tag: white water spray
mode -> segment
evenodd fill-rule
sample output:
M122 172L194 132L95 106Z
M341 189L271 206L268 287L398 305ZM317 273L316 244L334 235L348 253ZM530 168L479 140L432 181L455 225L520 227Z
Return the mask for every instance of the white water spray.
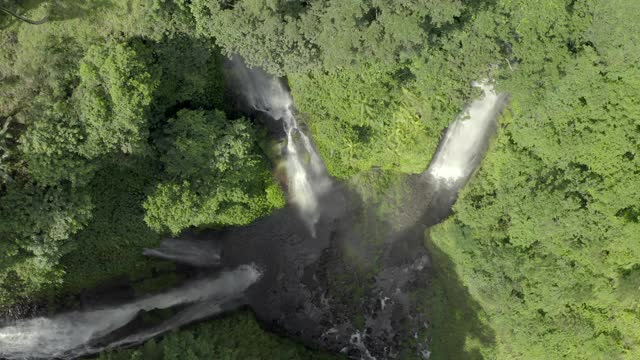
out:
M220 264L220 251L214 245L200 241L171 239L167 239L162 242L160 246L156 248L144 248L143 255L186 264L198 267L211 267Z
M167 308L182 304L193 304L157 328L132 335L115 343L105 345L109 348L120 345L141 342L151 337L185 324L220 312L224 304L242 297L243 292L252 284L260 278L260 271L254 265L242 265L234 270L225 272L215 279L204 279L196 280L173 290L119 306L89 311L76 311L62 314L49 318L42 317L17 321L0 329L0 357L8 359L43 359L60 358L69 359L99 352L106 347L92 347L92 342L124 326L136 317L139 312Z
M264 72L260 69L250 69L238 58L234 58L231 62L231 74L249 106L255 110L267 113L274 119L281 121L286 137L286 151L284 156L288 181L288 190L291 202L298 207L304 220L310 227L312 234L315 234L315 224L319 217L318 200L321 195L329 191L331 183L324 164L314 148L310 139L300 127L293 111L294 107L293 100L281 80Z
M481 159L491 134L495 131L496 119L507 103L507 96L503 94L498 94L494 91L493 86L484 81L480 83L474 82L473 86L483 89L483 96L479 99L472 101L467 107L448 128L426 173L443 183L450 186L460 186L471 174L477 166Z

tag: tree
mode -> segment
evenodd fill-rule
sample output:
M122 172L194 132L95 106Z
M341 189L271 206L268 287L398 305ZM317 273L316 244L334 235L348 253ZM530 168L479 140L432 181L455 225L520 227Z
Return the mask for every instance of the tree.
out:
M165 169L165 179L148 198L144 205L146 212L145 221L153 228L159 231L169 231L175 234L189 226L212 225L235 225L246 224L276 208L283 205L282 195L271 176L265 160L260 153L256 143L256 131L246 119L227 120L221 111L180 110L174 119L169 120L169 126L166 132L167 142L159 147L166 149L162 158Z
M15 181L7 184L7 190L0 203L0 235L3 240L0 245L0 306L9 303L23 297L27 297L49 286L60 284L62 273L58 264L60 257L68 251L69 237L85 226L91 217L92 206L89 196L85 193L64 185L42 188L29 181Z
M152 126L157 126L159 121L165 122L167 117L172 117L182 107L210 109L224 109L230 105L225 102L224 79L222 57L211 41L204 39L197 39L184 35L176 34L174 38L168 38L158 42L149 44L153 51L155 62L159 69L158 84L154 93L154 100L152 106Z
M242 359L335 360L342 359L342 357L311 350L298 343L263 330L254 317L250 312L236 312L212 322L202 323L191 329L185 329L172 332L159 341L151 340L139 349L114 351L100 354L99 360L121 360L148 359L179 360L186 359L193 360L214 358L223 360Z
M82 155L91 158L110 151L117 151L125 153L141 152L149 132L146 126L146 116L148 107L152 100L152 96L157 84L157 71L152 64L150 49L139 42L128 43L110 42L106 44L89 48L80 65L80 85L73 94L79 109L80 122L84 125L85 139L79 151Z
M318 63L318 50L313 43L304 37L294 11L304 10L306 6L300 6L294 2L238 1L231 5L224 1L210 1L196 0L191 3L191 10L195 19L198 33L211 38L215 38L216 43L223 49L226 54L239 53L252 65L259 65L269 72L282 74L284 68L301 70L308 69Z
M423 103L429 100L414 88L412 79L403 79L397 76L398 66L383 66L372 63L364 63L357 67L350 68L335 74L321 73L290 76L290 82L293 95L305 121L314 135L314 139L331 175L346 179L360 172L365 172L373 168L410 173L419 173L425 169L437 145L439 135L457 109L453 99L450 107L443 111L436 113Z
M124 43L110 42L104 45L91 47L80 62L78 87L74 91L72 97L66 98L54 95L42 98L38 106L32 108L32 124L22 136L20 146L30 172L39 183L47 185L55 184L62 180L69 180L76 184L85 184L90 180L96 164L94 160L109 154L122 153L144 152L148 135L147 113L155 86L155 81L151 73L154 69L145 57L144 49L138 44L131 45Z
M224 107L220 55L210 41L193 39L179 32L192 27L180 20L189 13L178 2L170 6L163 1L129 3L113 2L110 6L86 4L74 0L48 3L52 22L41 28L16 23L0 34L0 94L4 100L0 104L0 204L4 205L3 226L0 232L0 293L0 306L10 305L19 298L44 296L43 290L75 292L116 276L146 273L156 265L141 257L141 248L154 245L159 235L146 226L142 205L147 190L159 181L158 156L153 135L162 134L168 116L174 116L177 107ZM63 229L63 223L76 224L56 234L55 241L43 240L47 227ZM32 198L54 199L57 207L45 200L22 209L16 204ZM20 5L26 12L45 5L35 1ZM116 269L107 266L115 255L119 265ZM275 190L275 199L281 201L282 194ZM56 223L48 217L54 216L61 221ZM182 8L182 14L171 11ZM77 272L65 276L64 271ZM90 201L99 204L93 209ZM35 233L27 233L30 226Z
M368 2L354 0L342 1L311 1L299 2L277 1L216 1L196 0L191 2L191 9L195 19L198 33L215 39L227 54L238 53L244 57L250 65L257 65L272 73L282 74L303 73L312 70L335 70L339 67L351 66L366 59L388 64L405 61L426 47L429 42L429 34L452 25L465 9L463 2L434 0L424 1L411 0L400 3L391 0Z

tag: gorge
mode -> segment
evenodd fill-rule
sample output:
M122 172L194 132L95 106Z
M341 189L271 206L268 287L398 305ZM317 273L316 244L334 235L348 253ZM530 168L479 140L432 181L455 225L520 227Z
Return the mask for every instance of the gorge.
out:
M282 143L280 159L286 170L287 206L249 225L218 230L191 230L164 241L160 247L145 250L145 255L177 262L196 269L197 276L176 288L126 303L70 312L46 318L17 319L0 325L0 356L8 359L39 358L73 359L110 349L137 344L177 327L247 305L266 328L297 339L305 344L359 359L394 359L404 351L412 351L427 359L429 355L429 341L422 333L429 324L429 315L419 312L412 292L430 285L431 259L423 243L425 230L447 217L458 192L479 164L495 129L497 118L506 105L506 96L496 93L488 82L477 85L485 92L480 99L474 99L444 134L436 154L425 172L407 177L396 185L403 196L383 219L345 185L330 178L310 138L296 118L294 104L282 80L271 76L259 69L249 69L237 58L229 64L230 82L243 97L247 113L262 113L272 128L280 126ZM155 326L126 328L127 324L143 313L164 308L175 308L174 314ZM367 273L365 278L340 280L344 273Z

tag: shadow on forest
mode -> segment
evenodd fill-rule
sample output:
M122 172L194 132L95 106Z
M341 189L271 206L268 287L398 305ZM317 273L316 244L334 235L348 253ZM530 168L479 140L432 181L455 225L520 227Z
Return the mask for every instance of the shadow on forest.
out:
M432 286L428 291L428 299L427 303L432 316L429 334L431 341L432 360L461 359L479 360L484 359L481 349L491 351L495 344L495 332L480 318L483 311L481 307L471 296L455 272L455 265L448 256L435 245L427 234L425 242L433 261L434 275Z
M416 293L420 298L417 305L420 312L427 314L429 325L427 332L429 339L429 349L432 360L466 359L479 360L484 358L482 353L491 352L495 344L495 333L483 318L483 309L473 298L455 271L456 265L448 255L439 248L432 240L429 233L430 228L440 223L452 214L452 206L457 198L457 192L424 180L416 175L405 178L403 187L409 190L401 202L399 215L392 221L412 224L410 230L404 232L394 244L395 248L402 248L400 258L406 258L418 251L418 247L424 247L429 255L431 264L427 287L423 285Z

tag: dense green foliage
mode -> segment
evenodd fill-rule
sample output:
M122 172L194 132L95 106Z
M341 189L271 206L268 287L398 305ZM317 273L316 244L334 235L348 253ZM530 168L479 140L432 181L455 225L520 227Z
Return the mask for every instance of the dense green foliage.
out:
M420 104L421 99L405 87L399 86L397 75L392 67L384 67L368 64L334 74L295 75L291 77L293 92L298 107L306 114L317 145L332 175L347 178L375 167L407 173L414 173L422 171L436 147L440 131L450 119L445 116L441 116L428 122L422 120L428 117L431 111Z
M300 110L309 115L308 121L321 154L332 174L344 178L374 167L399 170L408 173L422 170L435 149L440 133L468 98L470 79L487 76L487 61L478 61L475 67L452 66L451 54L445 51L429 53L428 63L416 57L431 46L446 46L446 41L436 41L433 37L454 26L457 17L465 17L477 6L459 1L409 1L399 4L394 1L307 1L303 2L253 1L238 1L231 4L225 1L192 1L192 9L200 35L213 36L226 53L240 53L249 63L259 65L274 73L286 73L290 79L294 97ZM443 72L450 76L443 79Z
M557 16L545 18L556 22L555 33L541 39L545 44L545 72L540 73L541 64L535 64L535 43L516 50L520 58L529 59L507 83L513 100L510 117L504 119L498 138L475 181L465 191L455 207L456 215L433 232L434 241L453 257L472 294L490 315L498 338L497 357L502 358L582 358L587 359L638 358L640 354L638 271L640 264L639 183L640 102L633 94L640 92L640 70L634 54L639 52L640 30L627 15L640 10L637 5L619 1L576 9L558 24ZM562 15L565 10L546 7L539 10L524 8L521 16L552 11ZM523 31L523 42L533 35Z
M86 224L91 217L91 200L84 194L78 194L67 186L48 187L43 189L31 182L12 182L6 186L6 193L0 204L0 232L5 240L1 243L3 254L2 263L4 270L1 275L2 285L0 292L0 300L7 301L13 296L28 295L49 283L59 283L60 271L56 265L60 256L65 251L64 247L66 240Z
M142 256L141 249L145 247L153 247L158 243L160 235L145 225L143 203L148 195L148 189L156 183L157 171L154 164L143 158L120 159L118 163L105 163L88 185L90 198L94 204L93 219L69 241L70 251L63 256L60 261L65 271L62 288L67 293L72 294L94 286L99 283L122 277L135 281L151 276L154 270L168 270L172 267L170 263L154 261Z
M434 358L561 359L634 359L640 357L640 193L640 100L640 29L634 15L640 13L640 2L629 0L491 0L457 1L433 0L312 0L308 1L240 0L107 1L89 5L81 1L3 1L0 6L28 19L48 19L38 26L4 12L0 19L0 306L62 282L73 291L122 274L145 274L158 265L140 257L140 248L154 244L163 230L176 233L186 227L245 224L283 204L282 195L271 179L266 161L257 144L263 135L246 119L228 119L230 107L225 100L218 47L223 54L240 53L247 62L288 77L296 103L331 173L360 188L367 201L385 199L374 191L403 174L423 171L435 149L441 132L473 94L471 80L494 78L497 88L511 95L511 103L483 165L463 192L450 219L430 231L429 247L439 270L438 288L423 292L426 311L436 311L431 337ZM148 348L120 356L170 358L189 347L196 359L219 353L242 336L219 339L225 321L205 326L211 344L191 332L175 334ZM260 340L224 355L230 358L259 358L270 345ZM304 356L274 352L270 358Z
M7 26L1 33L0 95L0 230L0 307L34 296L41 296L59 288L76 291L119 276L137 279L164 265L141 257L142 248L155 245L164 231L178 232L189 226L245 224L283 204L283 197L269 173L269 165L257 144L263 136L245 119L228 119L221 111L230 108L224 101L222 67L218 51L213 44L176 31L186 22L178 19L182 13L165 2L108 3L92 6L73 1L44 3L32 2L5 4L15 12L36 18L48 15L49 22L37 26L3 16L2 20ZM121 16L129 12L138 17Z
M273 359L302 360L320 360L341 359L341 357L322 354L317 353L291 341L263 331L259 326L251 313L241 312L208 323L196 325L185 329L172 332L160 340L147 342L143 347L137 350L128 350L101 354L99 360L170 360L174 359L187 360L213 359L228 360L269 360Z
M337 67L353 65L367 58L373 57L383 63L392 64L406 60L419 51L428 48L429 30L437 31L451 25L467 8L461 1L437 0L418 1L412 0L400 3L392 0L370 1L259 1L194 0L190 3L199 33L215 38L227 53L240 53L250 64L260 66L273 73L300 73L316 69L333 70Z
M211 225L244 225L277 207L283 206L281 192L273 181L264 157L260 155L258 146L254 141L256 134L251 123L242 119L229 122L220 111L204 111L180 110L175 118L169 120L165 139L172 142L161 158L167 180L160 183L144 204L146 211L146 222L156 230L168 230L175 234L188 226Z

